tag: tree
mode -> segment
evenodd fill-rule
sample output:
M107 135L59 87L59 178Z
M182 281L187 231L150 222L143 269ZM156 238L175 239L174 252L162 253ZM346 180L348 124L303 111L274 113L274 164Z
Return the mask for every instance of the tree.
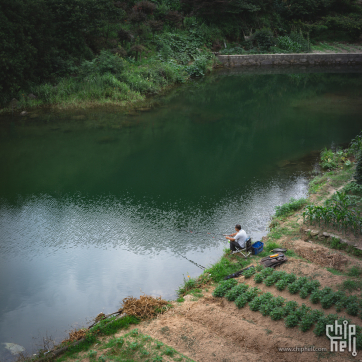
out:
M153 34L153 41L154 39L155 33L160 32L162 31L164 23L162 21L158 20L150 20L148 23L149 27L150 27Z
M141 56L142 52L146 51L146 49L143 45L139 44L138 45L134 45L130 50L130 52L134 52L135 54L135 59L137 62L138 58L138 53L139 55L139 61L141 61Z
M118 37L121 42L122 46L124 46L128 43L132 42L134 40L134 36L131 31L121 28L118 32Z

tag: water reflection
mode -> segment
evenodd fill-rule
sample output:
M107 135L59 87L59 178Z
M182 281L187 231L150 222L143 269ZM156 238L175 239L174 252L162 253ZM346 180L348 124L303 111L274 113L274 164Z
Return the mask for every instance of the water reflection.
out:
M29 352L33 344L32 336L52 335L60 340L72 324L84 325L85 320L103 311L107 313L117 309L122 298L144 292L172 298L185 273L194 277L202 271L195 263L206 267L218 259L225 244L220 234L233 230L234 223L240 223L255 240L265 234L269 218L276 206L288 201L290 197L303 197L307 192L308 174L321 147L347 142L361 129L361 75L331 74L246 75L230 76L221 74L178 90L162 100L168 107L157 107L146 113L124 114L114 109L103 109L80 113L36 114L34 118L3 120L0 124L0 275L0 342L12 342L25 346ZM0 357L10 357L0 349Z

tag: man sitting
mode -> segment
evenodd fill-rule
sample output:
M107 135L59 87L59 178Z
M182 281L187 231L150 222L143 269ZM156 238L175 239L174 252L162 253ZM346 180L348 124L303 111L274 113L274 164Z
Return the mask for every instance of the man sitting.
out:
M245 248L245 244L248 237L245 231L246 230L241 229L241 227L238 223L235 227L236 232L230 235L224 237L229 240L231 253L233 253L238 248L240 249Z

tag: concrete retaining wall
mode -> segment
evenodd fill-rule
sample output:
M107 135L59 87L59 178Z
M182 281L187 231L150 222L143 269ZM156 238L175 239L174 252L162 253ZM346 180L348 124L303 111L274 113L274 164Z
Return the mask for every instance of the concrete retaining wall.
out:
M362 65L362 53L328 53L324 54L308 53L304 53L300 54L270 54L248 55L217 55L217 57L225 67L236 67L256 65L262 66L265 65L339 65Z

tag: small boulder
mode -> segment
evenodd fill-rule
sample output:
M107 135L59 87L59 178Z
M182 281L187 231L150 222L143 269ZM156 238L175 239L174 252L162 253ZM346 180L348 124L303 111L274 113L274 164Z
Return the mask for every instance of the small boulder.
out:
M319 231L317 230L311 230L310 233L312 237L313 235L313 237L318 235L319 233Z
M25 116L29 114L27 113L29 112L23 111L19 114L22 116Z

